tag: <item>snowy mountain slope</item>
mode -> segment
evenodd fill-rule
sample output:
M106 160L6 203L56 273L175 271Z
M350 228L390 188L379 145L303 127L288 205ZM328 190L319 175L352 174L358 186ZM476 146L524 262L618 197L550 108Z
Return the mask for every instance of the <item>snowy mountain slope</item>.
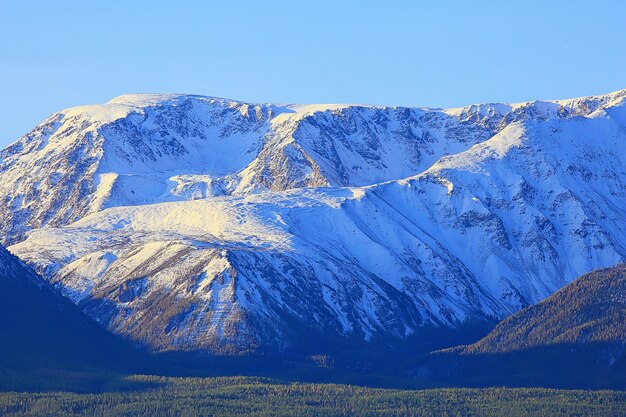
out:
M418 175L361 187L325 187L109 208L89 215L65 227L45 228L31 232L27 240L10 248L44 274L92 316L115 331L142 342L155 350L174 349L244 352L265 348L284 349L297 344L299 331L362 340L385 340L390 344L416 334L425 325L456 327L469 320L500 319L549 295L579 275L626 260L626 107L623 93L561 103L559 113L577 113L566 117L550 112L518 118L505 126L500 113L496 134L457 153L445 156ZM549 104L517 106L526 110L553 106ZM475 123L489 125L489 118Z
M19 239L25 230L47 224L65 224L108 206L148 203L170 198L196 198L210 195L222 186L211 181L216 174L228 174L243 168L252 161L266 132L273 107L254 107L224 100L174 96L148 96L122 96L103 106L84 106L63 111L52 116L30 133L3 151L0 160L1 193L5 202L1 210L4 241Z
M4 280L12 280L17 279L24 280L30 283L30 285L43 286L45 283L37 274L20 261L17 257L13 255L3 247L0 245L0 277Z
M529 119L566 118L587 114L623 96L623 91L611 95L558 102L535 102L512 105L482 105L450 110L335 105L283 106L253 104L200 96L170 95L131 95L118 97L107 104L77 107L54 114L31 132L0 153L0 195L4 201L0 208L0 242L7 244L22 241L27 231L47 225L61 226L108 207L197 199L217 195L242 195L269 190L278 191L301 187L334 186L360 186L407 177L425 170L442 156L462 151L489 138L512 122Z

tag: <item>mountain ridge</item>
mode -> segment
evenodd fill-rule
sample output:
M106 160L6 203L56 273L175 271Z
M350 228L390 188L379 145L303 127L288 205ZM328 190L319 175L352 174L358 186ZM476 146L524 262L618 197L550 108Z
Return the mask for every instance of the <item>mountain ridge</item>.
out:
M115 98L109 104L76 107L54 114L32 132L6 148L0 156L0 171L14 171L6 180L4 195L14 188L25 198L9 200L5 210L18 211L17 215L3 213L3 243L16 243L29 228L47 225L63 225L91 212L113 205L142 204L170 199L183 199L225 194L244 194L266 190L276 191L303 186L359 186L408 177L426 169L440 157L456 152L487 139L500 129L499 124L524 117L524 109L533 107L533 102L510 105L510 111L496 115L493 123L485 123L484 107L472 105L465 108L448 110L376 106L322 105L295 106L291 109L269 105L253 105L243 102L199 96L165 95L131 95ZM73 209L69 212L57 207L58 201L37 201L42 192L40 183L31 184L19 179L42 167L59 166L58 170L50 175L48 187L63 187L72 198ZM606 105L625 95L625 89L607 95L552 102L561 105L595 109L600 103ZM369 111L387 125L395 120L400 128L376 132L376 126L359 112ZM213 152L236 155L225 165L207 157ZM319 139L298 139L302 134L319 136ZM147 195L138 200L136 194L138 186ZM171 176L153 175L155 171L169 172ZM526 117L543 117L541 113L531 112ZM179 177L181 165L190 167ZM337 131L338 137L328 136L327 131ZM122 138L107 145L116 134ZM328 119L322 115L340 112ZM451 132L441 132L447 123ZM450 124L455 120L461 122L458 127ZM299 108L305 112L286 113ZM387 162L379 158L388 153ZM275 129L268 124L274 119ZM389 142L386 138L400 135ZM11 161L18 157L20 164Z
M623 261L626 256L624 221L626 162L624 158L625 90L608 95L546 103L533 102L512 106L468 106L467 111L366 107L314 108L310 112L270 114L272 109L178 97L175 105L149 105L143 111L98 127L79 117L48 138L42 128L4 152L0 161L1 197L8 202L2 216L6 239L15 251L91 315L112 330L158 350L176 349L247 350L262 347L283 350L295 342L293 320L333 337L388 341L391 346L418 334L423 326L456 327L468 321L492 322L544 298L585 272ZM45 176L35 165L61 173Z

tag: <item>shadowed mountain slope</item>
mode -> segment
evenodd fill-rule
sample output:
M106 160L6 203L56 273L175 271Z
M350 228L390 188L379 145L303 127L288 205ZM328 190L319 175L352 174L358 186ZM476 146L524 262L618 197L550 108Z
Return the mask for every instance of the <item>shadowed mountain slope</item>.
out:
M521 311L504 320L489 334L474 344L432 353L419 361L414 373L420 377L441 383L460 385L509 385L593 388L626 388L626 264L621 264L612 268L594 271L581 277L545 300Z
M125 371L138 364L139 355L123 342L102 328L33 272L7 251L0 247L0 330L3 339L0 345L0 389L40 389L45 388L72 389L74 385L82 390L96 387L115 373Z

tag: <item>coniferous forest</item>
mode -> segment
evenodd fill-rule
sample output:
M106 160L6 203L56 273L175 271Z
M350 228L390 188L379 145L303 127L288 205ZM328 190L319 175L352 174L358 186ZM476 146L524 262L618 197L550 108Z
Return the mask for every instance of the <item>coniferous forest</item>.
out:
M118 416L136 417L175 416L188 417L199 416L385 416L498 417L502 416L517 417L535 416L556 417L585 416L626 416L626 393L614 391L555 390L536 388L441 389L415 390L380 389L331 384L285 383L276 380L245 377L217 378L170 378L134 376L107 387L113 391L96 394L81 394L61 392L27 393L0 392L0 415L8 417L67 417L74 416L95 417Z

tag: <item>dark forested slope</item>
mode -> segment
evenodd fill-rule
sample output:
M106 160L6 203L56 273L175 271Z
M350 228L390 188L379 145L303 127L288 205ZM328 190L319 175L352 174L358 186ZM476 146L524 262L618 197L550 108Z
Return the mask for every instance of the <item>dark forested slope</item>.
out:
M476 343L465 347L462 351L470 353L493 353L527 349L531 347L561 344L581 344L604 343L623 345L626 340L626 264L621 264L616 267L594 271L580 278L540 303L529 307L504 320L488 335Z
M578 387L607 387L626 388L626 265L622 264L611 268L594 271L581 277L545 300L527 308L502 321L492 332L474 344L436 352L420 359L417 368L417 374L434 380L463 385L484 385L503 384L508 385Z
M103 378L103 374L128 369L137 357L130 347L107 332L85 315L72 303L59 294L37 275L7 251L0 247L0 332L2 339L0 346L0 389L71 388L72 379L83 389Z

